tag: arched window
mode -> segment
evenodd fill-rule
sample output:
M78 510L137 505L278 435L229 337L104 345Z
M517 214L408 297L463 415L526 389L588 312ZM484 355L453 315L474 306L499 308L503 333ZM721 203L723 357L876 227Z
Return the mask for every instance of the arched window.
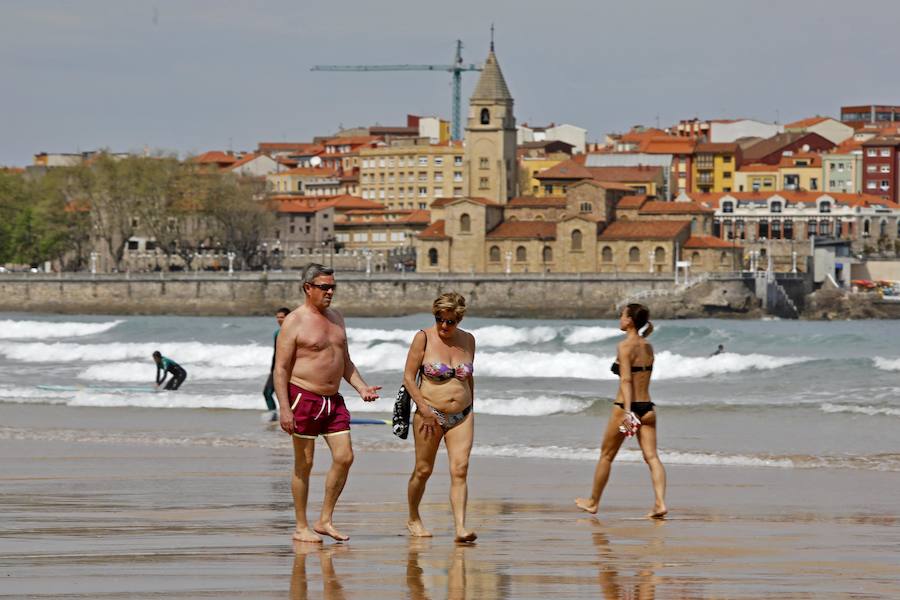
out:
M525 246L518 246L516 250L516 262L523 262L527 260L527 254Z
M666 253L664 247L657 247L654 252L654 263L657 265L661 265L665 263L666 258Z
M782 203L778 201L773 201L770 205L770 211L773 213L781 213L782 211Z
M471 231L471 221L470 217L467 213L463 213L460 218L460 231L467 233Z
M634 246L629 249L629 262L636 263L640 261L640 251L638 247Z
M437 266L438 262L438 250L435 248L430 248L428 251L429 266Z
M732 201L727 201L722 203L722 212L725 213L733 213L734 209L734 206Z
M571 234L571 250L582 250L582 233L579 229L574 229Z
M699 233L697 229L698 221L696 217L692 217L691 222L691 233L694 234Z
M868 237L870 234L870 221L866 218L863 223L863 236Z
M886 237L887 233L887 221L886 219L882 219L880 223L880 233L879 235L881 238Z
M487 108L483 108L480 113L480 123L483 125L488 125L490 122L490 113Z
M692 266L699 265L701 261L700 253L696 251L694 251L691 256L691 262Z
M582 202L580 205L580 212L583 213L591 213L592 211L592 204L589 202Z
M724 251L722 251L720 257L720 265L727 265L728 263L728 253Z
M548 263L553 261L553 255L552 248L548 246L544 246L542 256L543 262Z
M536 214L535 216L534 214L533 220L538 221L542 221L544 220L544 216L541 214Z
M601 255L602 261L607 263L613 261L613 251L611 247L605 246L602 250Z
M827 201L824 201L820 203L819 208L819 212L822 213L830 213L831 211L831 203Z
M491 246L489 250L489 258L490 262L499 262L501 257L500 250L498 246Z

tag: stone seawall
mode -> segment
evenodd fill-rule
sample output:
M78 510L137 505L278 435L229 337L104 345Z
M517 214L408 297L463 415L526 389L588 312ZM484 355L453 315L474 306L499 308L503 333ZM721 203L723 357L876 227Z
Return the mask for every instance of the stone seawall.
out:
M676 289L671 279L648 276L522 276L510 277L493 275L429 276L411 274L371 275L354 274L339 274L335 306L348 316L395 316L429 311L433 299L443 291L457 291L467 298L471 315L498 317L610 318L617 314L617 305L632 299L650 305L655 317L758 316L759 312L750 291L739 278L703 282L685 291ZM303 293L296 274L248 274L201 276L184 275L104 276L73 276L58 278L51 275L12 275L0 277L0 311L14 311L86 314L269 315L279 306L296 306L303 301Z

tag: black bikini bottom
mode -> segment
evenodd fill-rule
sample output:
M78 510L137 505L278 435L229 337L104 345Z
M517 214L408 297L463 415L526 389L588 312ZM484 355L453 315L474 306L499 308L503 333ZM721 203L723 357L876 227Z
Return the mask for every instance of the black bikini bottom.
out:
M632 412L634 412L639 418L650 412L654 410L655 404L651 401L649 402L632 402L631 405ZM623 403L615 402L614 404L624 409Z

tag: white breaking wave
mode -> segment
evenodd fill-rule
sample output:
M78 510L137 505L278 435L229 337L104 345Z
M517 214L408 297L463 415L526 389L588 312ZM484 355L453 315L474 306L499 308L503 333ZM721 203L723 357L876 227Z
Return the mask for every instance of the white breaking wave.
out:
M346 331L349 343L366 344L374 342L389 341L398 341L406 344L410 344L417 330L407 330L395 329L391 330L356 328L348 327Z
M145 360L150 369L155 369L152 360L153 351L158 350L187 368L191 363L203 363L225 367L264 366L266 371L271 363L272 348L251 343L241 345L207 344L196 342L179 342L161 343L157 342L135 343L80 344L63 342L49 343L14 343L0 346L0 354L9 359L32 363L81 362L101 362L122 361L126 359L138 359Z
M76 376L82 380L97 381L124 382L132 383L141 382L155 384L156 366L151 362L114 362L90 366ZM192 365L189 369L185 367L188 372L187 380L235 380L258 379L264 380L268 373L269 364L249 367L228 367L201 365Z
M593 343L620 336L622 332L616 328L580 326L572 327L566 326L562 327L540 326L523 328L504 325L492 325L469 330L474 336L479 347L501 348L522 345L532 345L551 342L561 337L564 343L568 345ZM370 344L380 342L400 342L408 347L418 330L347 328L348 341L352 344Z
M884 370L893 371L900 371L900 358L896 359L891 359L879 357L874 357L872 360L877 368Z
M616 328L600 327L576 327L564 337L565 343L571 345L592 343L606 340L624 335L622 331Z
M120 320L99 323L75 322L63 322L0 320L0 339L36 339L59 338L86 336L103 333L112 329L125 321Z
M828 413L843 413L862 414L870 416L874 416L883 415L900 417L900 408L881 407L877 407L862 405L837 405L829 403L825 403L820 406L822 411Z
M684 452L659 450L661 461L667 464L725 466L760 467L792 468L798 466L792 459L779 457L763 457L744 455L731 455L697 452ZM472 455L518 458L534 458L595 461L599 459L599 449L576 448L556 446L533 447L521 445L506 445L488 446L475 444L472 450ZM622 449L615 460L635 463L644 461L640 450Z
M542 416L563 413L577 413L581 412L593 404L594 400L586 399L538 395L531 397L521 396L506 399L488 398L476 398L475 404L476 412L484 414L511 416Z

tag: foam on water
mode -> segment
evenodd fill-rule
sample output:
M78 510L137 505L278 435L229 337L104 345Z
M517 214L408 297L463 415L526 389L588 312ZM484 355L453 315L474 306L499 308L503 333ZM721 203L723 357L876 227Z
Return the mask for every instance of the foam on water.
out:
M475 337L479 347L501 348L520 345L533 345L552 342L561 337L565 345L587 344L602 341L623 335L620 330L606 327L593 327L571 326L555 327L551 326L517 327L502 325L492 325L469 330ZM349 343L361 345L382 342L400 342L408 346L417 330L348 328L347 332Z
M569 345L586 344L604 341L613 338L622 336L623 332L619 329L606 327L574 327L564 338L565 343Z
M160 350L165 356L169 356L186 367L191 363L201 363L214 364L223 367L262 366L267 369L271 362L272 349L252 343L241 345L215 344L207 344L199 342L168 342L82 344L62 342L50 343L20 343L14 342L0 346L0 354L9 359L30 363L91 362L110 362L137 358L142 360L151 369L155 369L151 358L153 351Z
M873 359L874 365L878 368L882 370L893 371L900 371L900 358L892 359L880 357L874 357Z
M838 405L829 403L825 403L820 406L821 410L826 413L843 413L860 414L870 416L879 416L883 415L900 417L900 408L881 407L862 405Z
M0 320L0 339L39 339L76 337L93 335L106 332L125 321L120 320L99 323L95 322L65 322L4 320Z
M89 366L77 375L78 379L93 381L101 381L137 383L153 383L156 372L156 366L151 362L114 362ZM269 364L244 367L226 367L211 365L191 365L188 371L188 380L240 380L255 379L264 380L268 373Z

